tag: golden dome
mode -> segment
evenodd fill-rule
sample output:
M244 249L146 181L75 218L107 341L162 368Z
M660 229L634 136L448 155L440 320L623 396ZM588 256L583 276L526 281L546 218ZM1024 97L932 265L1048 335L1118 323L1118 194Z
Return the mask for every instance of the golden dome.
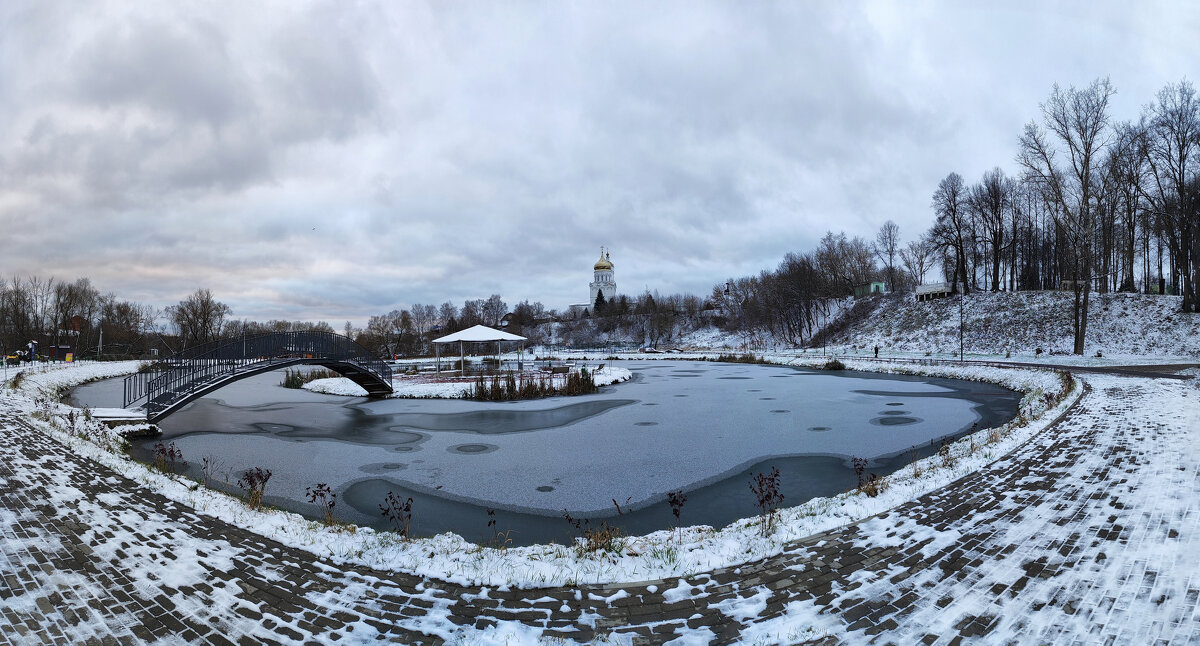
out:
M601 249L600 259L594 264L594 270L613 270L613 265L609 258L609 254L602 248Z

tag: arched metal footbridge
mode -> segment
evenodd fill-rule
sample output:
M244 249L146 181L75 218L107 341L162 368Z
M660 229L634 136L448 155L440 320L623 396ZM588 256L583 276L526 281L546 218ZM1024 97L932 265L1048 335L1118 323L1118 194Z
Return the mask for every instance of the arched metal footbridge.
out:
M295 365L320 365L351 379L373 396L392 394L392 371L385 361L345 336L328 332L304 331L265 334L218 341L190 348L151 364L148 370L127 377L124 382L124 407L144 406L149 422L158 421L188 403L234 381L265 372Z

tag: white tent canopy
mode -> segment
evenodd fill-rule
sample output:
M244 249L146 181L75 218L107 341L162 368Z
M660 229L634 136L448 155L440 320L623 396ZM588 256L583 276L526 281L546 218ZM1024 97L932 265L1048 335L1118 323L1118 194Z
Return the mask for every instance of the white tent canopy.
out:
M495 341L497 345L497 358L500 354L500 342L505 341L526 341L526 337L509 333L482 325L477 325L470 328L433 340L437 351L437 371L440 372L440 348L442 344L453 343L457 342L460 347L460 374L464 369L464 355L463 344L469 342L490 342Z
M482 325L477 325L470 328L433 340L433 343L474 342L497 341L526 341L526 337L516 335Z

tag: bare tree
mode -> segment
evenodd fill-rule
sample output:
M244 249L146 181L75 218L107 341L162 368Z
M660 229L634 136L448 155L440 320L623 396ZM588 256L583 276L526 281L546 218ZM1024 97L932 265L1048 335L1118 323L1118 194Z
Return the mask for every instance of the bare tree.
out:
M918 286L924 283L926 274L931 265L935 250L935 245L928 237L924 236L917 240L911 241L900 253L900 257L911 282Z
M499 294L493 294L483 303L481 311L481 317L485 325L495 327L499 325L502 319L508 312L508 307Z
M1064 91L1056 83L1047 102L1041 105L1045 130L1032 121L1026 125L1020 140L1018 160L1031 180L1040 185L1056 207L1056 220L1066 236L1074 297L1073 309L1074 354L1083 354L1094 259L1093 244L1096 231L1095 196L1096 171L1101 161L1101 154L1107 145L1109 100L1115 91L1106 77L1095 81L1083 91L1072 87ZM1060 154L1068 159L1066 167L1057 163Z
M1120 243L1121 273L1118 290L1130 292L1135 291L1135 272L1138 228L1141 214L1145 209L1142 189L1145 176L1145 166L1142 152L1143 130L1127 122L1117 126L1117 136L1106 165L1114 179L1115 187L1119 194L1122 239Z
M456 305L449 301L442 303L438 310L438 324L444 328L449 328L457 323L457 319L459 315L459 311Z
M999 291L1000 286L1001 268L1004 252L1008 243L1006 214L1011 210L1012 183L1000 168L996 167L985 173L979 183L972 187L968 200L970 207L977 217L984 238L987 243L991 268L990 285L991 291Z
M853 294L855 286L868 282L876 278L877 273L871 248L862 238L856 237L848 239L844 233L835 234L828 232L820 241L814 255L814 261L817 271L829 280L831 285L835 285L837 294L847 296Z
M458 322L462 328L467 328L484 323L483 310L485 302L483 299L465 300L460 312Z
M190 347L216 340L220 337L226 317L231 313L231 309L225 304L215 300L210 289L199 289L178 304L168 308L168 317L177 329L184 347Z
M884 269L888 290L893 292L897 290L897 282L896 261L900 253L899 240L899 227L895 222L889 219L881 227L877 234L873 250L875 254L884 264Z
M1149 179L1143 194L1158 219L1166 238L1176 271L1174 277L1182 278L1183 312L1197 311L1196 285L1200 282L1200 212L1200 143L1200 102L1192 85L1185 80L1177 84L1169 84L1160 90L1155 101L1145 108L1142 120L1144 135L1143 155L1147 165Z
M931 205L935 212L937 218L930 235L937 249L945 252L950 256L953 267L951 292L956 294L961 286L965 294L970 288L967 273L967 255L970 248L974 246L972 229L968 220L967 203L967 190L962 176L953 171L941 181L933 196Z

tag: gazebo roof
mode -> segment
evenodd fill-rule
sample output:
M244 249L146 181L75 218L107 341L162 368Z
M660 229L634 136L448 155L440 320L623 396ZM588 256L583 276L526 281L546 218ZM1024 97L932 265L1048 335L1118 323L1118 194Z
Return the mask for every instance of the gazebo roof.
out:
M476 326L433 340L433 343L472 342L501 341L520 341L527 340L527 338L481 325Z

